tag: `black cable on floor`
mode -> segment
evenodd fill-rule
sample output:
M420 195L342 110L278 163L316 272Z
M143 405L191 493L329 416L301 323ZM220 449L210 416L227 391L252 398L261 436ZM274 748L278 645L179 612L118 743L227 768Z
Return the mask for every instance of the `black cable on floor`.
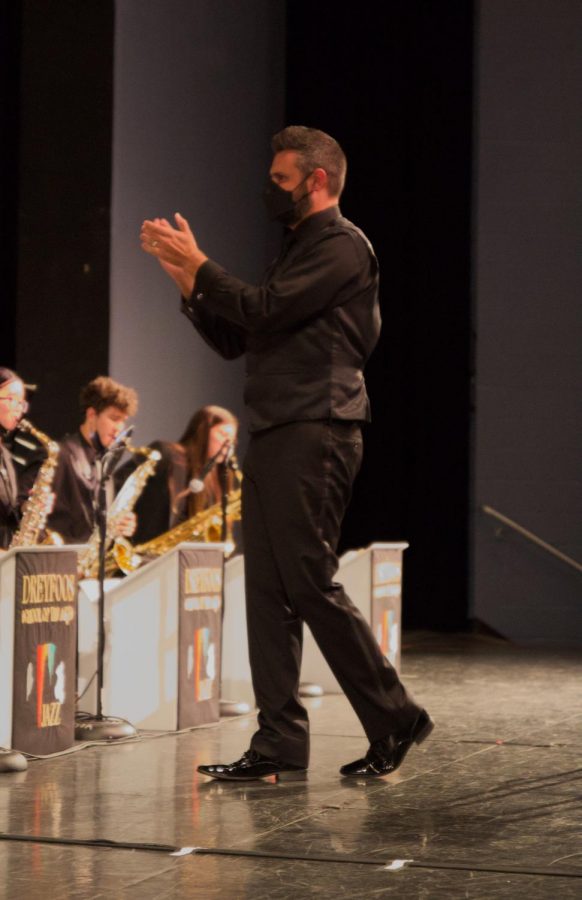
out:
M0 840L9 841L48 844L62 846L75 846L101 848L139 850L170 853L181 849L171 845L129 842L121 842L108 839L89 839L59 838L47 836L27 835L22 835L0 832Z
M95 848L138 850L163 853L203 855L212 856L231 856L239 858L262 859L282 859L291 861L322 862L334 864L339 863L348 863L354 865L371 865L395 871L405 868L414 868L436 870L475 871L496 874L508 874L530 876L582 878L582 870L532 867L475 863L470 861L448 862L437 860L383 860L376 857L361 857L343 854L324 855L316 854L287 853L282 851L269 851L197 847L193 848L180 848L175 846L155 843L121 842L105 839L94 839L88 840L69 838L55 838L46 836L9 834L0 832L0 840L9 841Z
M88 748L113 747L130 743L136 744L154 739L192 733L204 729L215 728L219 723L212 722L189 727L179 730L143 730L135 734L113 740L76 741L74 745L64 750L44 755L34 754L19 750L29 761L48 761L77 753ZM93 719L94 714L84 712L80 714Z
M79 703L85 695L98 674L97 669L91 677L87 683L81 694L77 696L75 700L75 704Z

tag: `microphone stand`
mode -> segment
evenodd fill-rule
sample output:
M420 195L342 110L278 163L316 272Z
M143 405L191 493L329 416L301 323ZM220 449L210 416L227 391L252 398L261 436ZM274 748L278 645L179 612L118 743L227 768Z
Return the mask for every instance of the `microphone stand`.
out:
M228 497L228 462L225 462L218 464L217 471L221 494L221 542L225 543L227 539L227 519Z
M98 547L98 623L97 674L97 699L95 716L84 713L77 713L75 733L76 740L89 740L93 741L114 740L138 735L137 730L132 724L121 718L104 716L102 704L105 642L105 571L107 544L107 500L106 487L121 454L125 448L125 441L108 448L98 460L99 481L95 507L96 522L99 538Z
M227 520L228 498L228 470L235 471L235 462L231 451L227 456L223 463L219 464L218 469L218 478L221 490L221 511L222 515L221 532L221 541L225 544L227 540L228 525ZM219 708L220 716L225 717L235 716L248 714L251 710L249 704L243 701L229 700L221 697L219 701ZM222 656L222 624L224 620L224 594L223 596L222 612L221 621L221 658Z

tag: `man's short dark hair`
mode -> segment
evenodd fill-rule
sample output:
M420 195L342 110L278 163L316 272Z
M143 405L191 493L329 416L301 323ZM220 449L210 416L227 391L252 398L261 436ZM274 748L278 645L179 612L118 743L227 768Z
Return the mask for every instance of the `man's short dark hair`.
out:
M119 383L107 376L98 376L83 388L80 395L80 404L82 415L86 413L87 409L93 408L98 414L111 405L130 417L136 414L138 403L137 394L134 390Z
M297 165L301 172L306 176L318 168L324 169L328 177L328 189L330 196L339 198L343 190L347 168L347 161L344 153L337 141L329 135L322 131L304 126L288 126L273 136L271 143L271 147L274 153L292 150L298 152Z

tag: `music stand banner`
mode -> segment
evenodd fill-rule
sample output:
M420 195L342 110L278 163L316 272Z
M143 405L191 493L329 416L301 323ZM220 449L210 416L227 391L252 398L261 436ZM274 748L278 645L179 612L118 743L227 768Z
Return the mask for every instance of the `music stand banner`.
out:
M401 602L402 580L402 550L379 549L372 551L372 598L371 621L372 629L384 655L396 669L400 669L401 653Z
M178 697L178 729L219 722L220 652L220 638L223 585L224 554L221 546L218 550L210 545L208 549L184 549L179 552L179 626Z
M14 657L12 747L27 753L44 755L70 748L74 742L74 712L75 708L77 620L77 553L64 551L28 552L22 550L17 554L15 573Z

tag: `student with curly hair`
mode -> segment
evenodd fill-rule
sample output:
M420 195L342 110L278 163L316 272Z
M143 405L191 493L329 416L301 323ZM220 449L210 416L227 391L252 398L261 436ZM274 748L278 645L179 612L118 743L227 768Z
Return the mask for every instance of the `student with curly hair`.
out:
M56 496L54 510L49 518L48 527L60 534L66 543L85 543L91 535L95 526L95 510L97 493L99 485L98 470L98 460L113 443L125 427L128 418L136 414L138 403L137 393L132 389L121 384L106 376L99 376L82 388L80 399L82 420L78 430L65 436L60 443L60 454L54 481L54 489ZM118 522L119 533L129 537L134 532L136 520L134 513L129 513ZM107 505L111 504L116 489L111 478L106 485Z

